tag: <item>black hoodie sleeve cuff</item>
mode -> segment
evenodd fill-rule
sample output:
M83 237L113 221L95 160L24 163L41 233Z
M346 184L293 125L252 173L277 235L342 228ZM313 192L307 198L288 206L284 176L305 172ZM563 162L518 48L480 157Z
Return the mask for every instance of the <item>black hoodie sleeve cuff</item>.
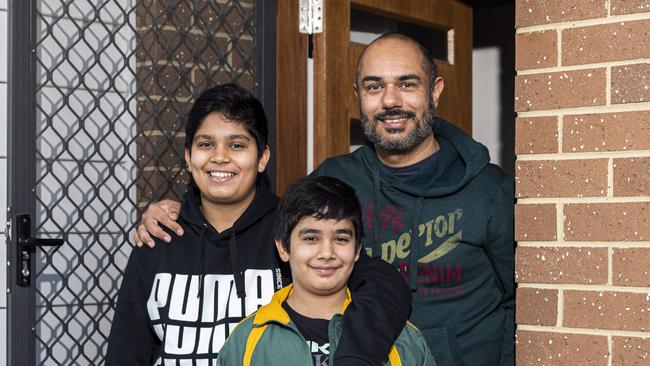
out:
M343 331L334 356L337 365L346 364L339 362L339 358L355 361L358 366L363 359L373 365L381 365L387 358L391 347L403 329L410 313L411 293L405 281L393 266L379 259L373 259L362 253L349 280L348 285L352 293L352 300L343 317Z

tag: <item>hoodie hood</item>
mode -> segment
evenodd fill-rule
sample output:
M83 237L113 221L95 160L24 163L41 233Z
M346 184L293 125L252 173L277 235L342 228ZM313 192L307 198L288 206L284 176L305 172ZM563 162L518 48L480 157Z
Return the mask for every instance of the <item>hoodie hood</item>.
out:
M258 184L254 199L241 216L234 222L233 226L223 231L219 232L207 222L201 211L201 199L198 189L188 189L183 198L180 217L193 231L199 235L201 243L201 251L199 267L202 276L208 273L205 264L205 248L207 244L222 246L227 246L238 297L243 299L246 295L245 290L244 276L239 264L239 251L237 237L246 231L251 230L272 211L277 207L279 200L264 184ZM201 288L198 293L202 293Z
M379 178L381 183L413 196L427 198L432 198L451 194L461 189L476 176L480 173L483 168L489 164L490 158L487 148L470 137L457 127L441 118L437 118L432 127L433 133L440 146L437 152L439 161L435 164L424 169L413 177L403 181L391 174L390 168L380 162L375 151L372 146L363 146L354 154L359 154L363 162L375 178Z
M218 240L229 237L231 231L240 232L247 230L265 217L270 211L275 210L280 199L268 189L264 184L258 184L254 198L250 205L238 219L234 223L232 227L220 233L215 230L207 221L204 217L201 211L201 198L197 189L189 189L183 196L180 218L188 224L195 232L199 232L207 225L211 238Z

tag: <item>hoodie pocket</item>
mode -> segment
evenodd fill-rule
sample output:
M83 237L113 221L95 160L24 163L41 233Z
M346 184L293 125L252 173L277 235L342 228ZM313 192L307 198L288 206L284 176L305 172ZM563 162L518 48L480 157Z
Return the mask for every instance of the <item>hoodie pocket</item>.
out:
M420 329L425 339L431 350L431 352L435 359L437 366L465 366L465 365L460 355L456 338L456 333L454 328L430 328L428 329Z

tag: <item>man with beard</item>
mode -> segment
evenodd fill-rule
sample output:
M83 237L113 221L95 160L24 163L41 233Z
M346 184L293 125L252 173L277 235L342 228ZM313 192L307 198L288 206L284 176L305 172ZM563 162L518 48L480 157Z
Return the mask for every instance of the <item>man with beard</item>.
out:
M355 90L358 97L363 131L373 146L363 146L353 153L328 159L316 170L315 174L335 176L354 187L363 207L365 231L369 234L364 246L368 254L385 260L397 267L411 287L413 294L411 321L421 329L438 365L514 365L514 292L513 181L494 165L490 164L487 149L451 124L435 116L435 108L444 86L426 49L415 40L399 34L386 34L373 42L364 50L357 66Z
M390 33L380 37L366 47L357 64L355 90L358 98L364 132L371 145L363 146L352 153L328 159L313 174L335 176L354 188L363 207L366 252L373 257L379 257L397 267L413 291L411 322L420 328L438 365L514 365L514 291L513 180L491 163L487 149L451 124L434 115L445 82L439 77L428 51L416 40L400 34ZM159 214L145 220L168 219ZM157 230L156 225L148 224L151 232ZM136 240L148 240L144 233Z

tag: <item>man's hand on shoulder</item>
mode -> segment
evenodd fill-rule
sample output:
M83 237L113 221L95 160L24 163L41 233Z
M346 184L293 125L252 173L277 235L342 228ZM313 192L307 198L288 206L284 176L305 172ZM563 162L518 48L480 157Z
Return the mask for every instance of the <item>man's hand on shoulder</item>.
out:
M171 238L161 227L161 225L166 227L175 232L180 236L183 235L183 230L177 222L179 215L181 206L180 202L167 199L151 204L142 215L141 219L133 238L136 246L141 247L145 244L150 247L154 247L155 243L152 236L160 239L166 242L170 242Z

